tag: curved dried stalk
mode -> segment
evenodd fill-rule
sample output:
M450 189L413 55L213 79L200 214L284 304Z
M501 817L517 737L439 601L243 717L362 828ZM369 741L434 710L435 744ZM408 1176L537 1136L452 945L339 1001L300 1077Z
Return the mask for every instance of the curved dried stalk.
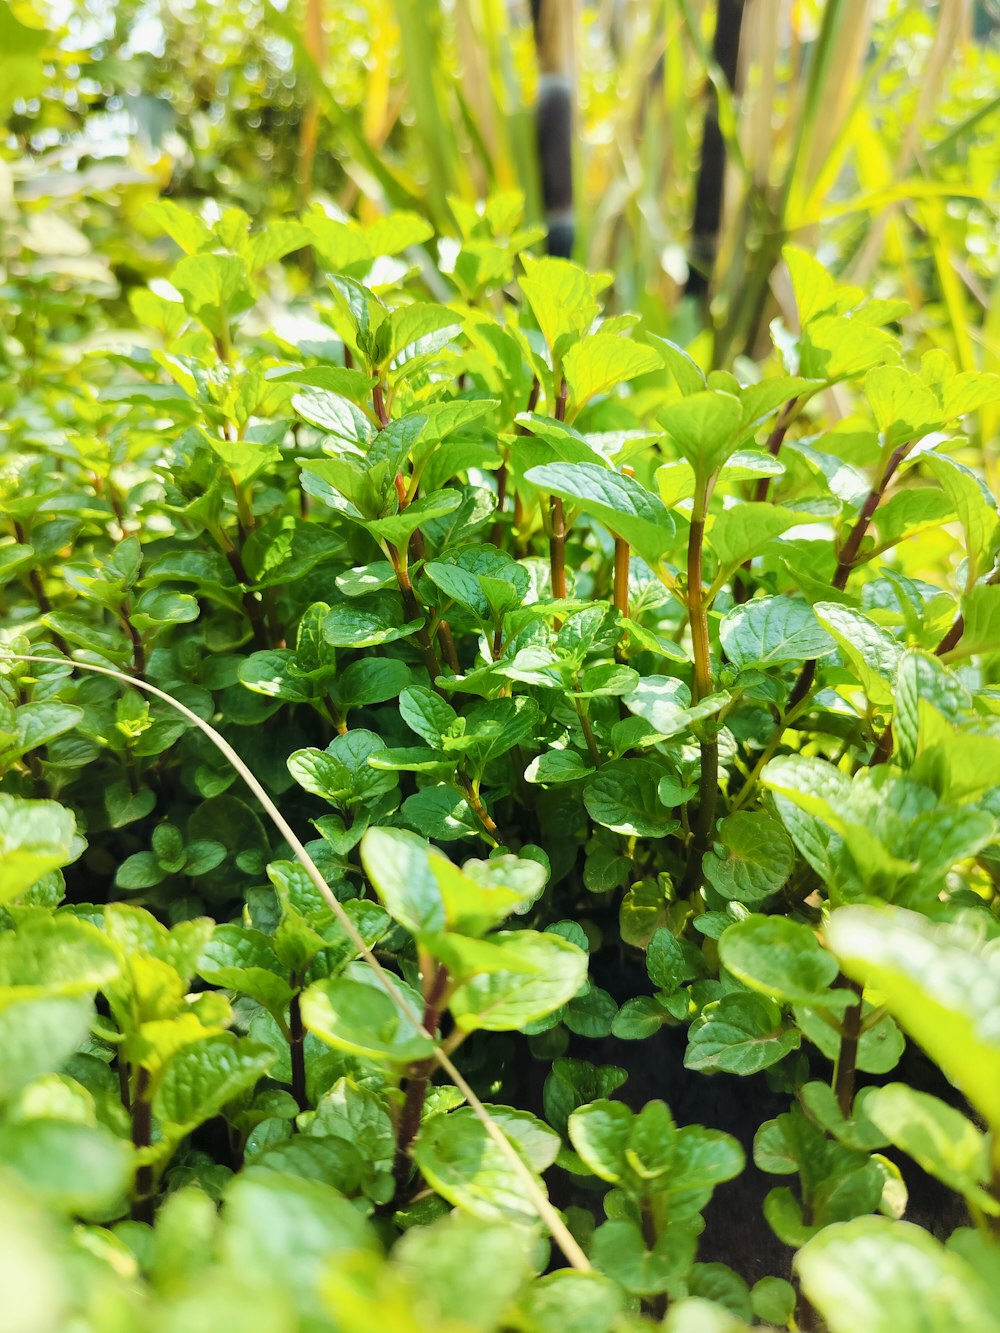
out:
M7 653L10 660L64 666L68 663L76 668L105 676L152 695L168 704L206 735L232 766L260 803L332 911L359 954L371 968L403 1016L419 1030L425 1031L422 1020L406 999L391 976L374 955L330 888L303 845L252 771L220 733L169 693L145 681L114 669L68 659L30 654ZM433 1058L462 1093L471 1108L523 1184L533 1207L570 1265L579 1271L591 1271L590 1262L548 1198L538 1186L530 1171L449 1057L435 1044Z

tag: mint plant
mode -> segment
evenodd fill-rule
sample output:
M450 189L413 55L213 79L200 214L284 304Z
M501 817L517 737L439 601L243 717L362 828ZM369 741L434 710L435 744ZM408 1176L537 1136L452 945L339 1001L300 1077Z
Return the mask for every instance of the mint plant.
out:
M59 376L40 367L9 430L0 483L11 500L0 550L1 1161L32 1263L51 1275L60 1319L89 1327L185 1326L192 1309L249 1310L258 1327L359 1328L390 1316L403 1329L582 1330L882 1327L895 1301L912 1329L993 1328L1000 1179L992 953L996 939L1000 514L962 430L1000 397L1000 377L961 369L921 339L902 302L841 285L804 250L785 249L797 316L773 325L770 357L715 371L629 315L601 317L608 276L531 255L515 197L499 195L432 250L430 227L406 212L363 227L314 210L256 230L237 208L204 216L161 202L148 215L182 251L168 276L134 292L113 353L82 345ZM750 1180L750 1162L769 1182L748 1207L743 1246L712 1260L717 1210ZM755 1249L766 1227L787 1256L761 1277ZM318 280L309 291L290 257L308 248ZM719 1105L751 1107L737 1136ZM948 1081L928 1088L918 1046ZM939 1183L930 1204L911 1163Z

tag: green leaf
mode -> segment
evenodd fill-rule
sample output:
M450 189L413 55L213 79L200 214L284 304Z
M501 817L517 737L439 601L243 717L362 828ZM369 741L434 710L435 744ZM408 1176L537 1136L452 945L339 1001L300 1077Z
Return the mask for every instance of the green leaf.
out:
M292 399L292 406L298 416L340 443L358 451L367 449L376 437L376 427L367 414L353 401L341 391L325 386L308 392L294 395Z
M430 303L415 303L392 311L389 318L390 336L390 356L380 359L402 363L416 356L438 350L453 338L461 329L461 319L452 311L445 307Z
M628 1079L626 1072L619 1067L606 1065L599 1066L583 1060L567 1058L556 1058L543 1088L543 1100L546 1119L560 1132L565 1132L569 1116L576 1109L598 1098L607 1098Z
M979 575L991 569L991 559L997 543L998 515L996 503L983 483L967 468L948 456L936 453L927 453L921 460L936 478L947 496L962 526L968 563L966 589L971 589Z
M277 1015L287 1007L293 993L270 939L264 933L233 923L217 926L202 952L198 965L198 974L215 985L235 990L251 997Z
M371 1061L403 1065L428 1057L433 1049L433 1043L399 1011L395 1002L380 986L377 980L360 979L347 975L315 983L302 993L300 1004L303 1021L307 1029L329 1045ZM397 981L397 986L411 1003L415 1013L422 1012L422 1003L414 993Z
M330 665L324 673L303 671L298 665L295 652L283 649L255 652L241 662L239 668L239 679L247 688L270 698L278 698L293 702L306 702L321 697L323 690L323 675L334 671L334 665Z
M585 333L598 313L598 305L595 299L596 281L581 268L565 260L557 258L532 259L525 256L525 273L519 278L519 286L551 351L556 355L562 354L573 336Z
M16 898L48 873L73 863L86 847L85 841L77 835L75 821L71 812L54 801L26 800L0 792L0 904Z
M654 931L647 946L646 957L647 970L651 981L657 989L669 994L675 991L683 981L691 979L692 973L681 945L669 929L660 928Z
M744 1076L754 1074L776 1063L800 1045L800 1037L796 1029L783 1029L779 1007L774 1000L760 995L733 993L707 1005L689 1029L688 1047L684 1059L685 1067L697 1071L720 1071Z
M723 691L708 696L692 706L690 702L690 690L684 682L673 677L652 675L643 677L634 691L622 700L630 712L647 722L661 740L690 731L693 722L714 715L724 706L729 696Z
M834 643L818 621L813 609L805 602L782 596L756 598L734 608L725 615L720 626L720 641L728 659L739 669L755 666L765 667L815 659L833 651Z
M626 1170L626 1153L632 1132L635 1115L626 1104L605 1099L600 1099L577 1109L570 1115L567 1128L570 1140L575 1150L591 1172L600 1178L614 1184L619 1182ZM668 1154L676 1128L667 1111L669 1140L663 1146ZM666 1110L663 1103L658 1105Z
M608 1333L622 1326L618 1321L625 1309L625 1296L617 1283L598 1273L561 1269L549 1273L531 1283L521 1301L532 1327L542 1333Z
M941 407L934 395L917 376L899 366L881 366L870 371L865 377L864 388L885 448L894 449L900 445L918 440L941 424L945 420Z
M981 1210L1000 1215L1000 1200L993 1200L982 1187L989 1178L990 1172L986 1138L964 1114L937 1098L899 1082L870 1090L864 1104L864 1115L898 1148L914 1159L923 1170L974 1203Z
M500 932L489 939L502 953L503 968L471 979L457 989L451 999L450 1008L457 1027L465 1032L481 1029L495 1031L516 1030L553 1012L574 997L586 980L588 959L585 952L558 935L533 931Z
M487 1220L534 1222L537 1216L532 1198L496 1143L469 1108L461 1108L447 1115L432 1115L422 1126L414 1147L414 1161L430 1186L451 1204ZM486 1109L536 1177L536 1185L545 1193L544 1186L537 1176L554 1161L560 1144L557 1134L527 1112L487 1104Z
M480 936L534 900L544 884L544 868L507 855L491 862L467 862L466 873L423 839L401 829L370 829L361 840L361 857L367 876L392 917L417 936L448 930Z
M967 592L962 600L962 610L964 621L963 634L958 644L962 654L995 652L1000 641L1000 586L980 585Z
M331 608L323 622L323 633L326 643L335 647L365 648L396 641L411 634L421 626L421 621L400 622L391 620L379 610L343 603Z
M763 552L767 543L783 532L808 520L804 515L771 503L753 501L731 506L716 517L708 534L708 543L723 569L733 570L745 561Z
M691 395L667 407L660 415L660 420L667 433L701 478L706 478L718 470L743 440L743 410L739 399L722 391L705 390Z
M0 1000L0 1047L5 1055L0 1070L0 1103L6 1101L33 1079L43 1074L58 1071L87 1037L94 1012L93 1001L86 995L26 998L7 992Z
M839 972L835 957L821 946L812 930L787 918L752 915L728 928L719 941L720 958L725 967L745 985L785 1003L799 1003L842 1010L855 1001L850 993L829 991Z
M410 680L410 669L402 662L389 658L370 658L357 660L338 673L333 684L332 694L337 707L344 713L355 707L365 707L397 698Z
M0 1126L0 1159L8 1170L28 1184L34 1197L51 1208L75 1216L102 1216L106 1210L122 1203L132 1175L132 1154L130 1145L102 1126L82 1124L58 1119L39 1118Z
M273 445L255 443L249 440L229 441L205 434L205 438L215 455L219 458L238 486L243 487L277 464L282 457L280 448Z
M778 1327L790 1325L796 1305L796 1294L793 1285L784 1279L775 1277L765 1277L758 1280L750 1291L753 1314L764 1322Z
M18 930L0 932L0 999L18 1000L87 994L115 979L121 970L115 952L99 929L91 923L60 912L57 916L30 915Z
M413 532L424 523L457 510L462 500L462 493L454 488L435 492L419 498L397 514L378 519L366 521L364 525L377 540L389 542L398 547L403 545Z
M591 397L606 393L616 385L662 368L662 359L652 348L613 334L599 332L585 337L570 347L565 356L563 365L572 404L578 411Z
M169 872L162 866L153 852L143 851L127 857L119 866L115 874L115 885L129 892L154 887L167 878Z
M704 875L718 894L727 900L748 904L758 903L781 888L791 874L794 864L794 848L778 821L764 811L741 811L723 818L717 826L717 840L703 860Z
M606 764L588 778L584 791L584 803L593 820L618 833L640 837L659 838L675 832L679 824L659 801L656 790L663 771L653 760L627 759Z
M876 705L892 704L895 687L896 674L903 649L902 645L874 623L869 617L837 603L819 602L812 607L820 625L833 637L840 652L856 673L869 700Z
M548 750L533 759L525 771L524 777L527 782L539 785L559 785L577 781L595 771L592 765L586 762L578 752L569 750Z
M275 1053L270 1047L239 1039L228 1033L221 1033L183 1046L168 1059L153 1101L154 1113L162 1125L165 1136L176 1142L205 1121L220 1113L227 1103L256 1084L267 1072L274 1061Z
M706 385L705 374L691 355L678 345L651 332L648 336L652 345L658 349L675 383L683 396L687 396L705 389Z
M892 335L880 329L842 315L824 315L811 321L804 329L800 344L799 371L805 378L833 382L858 376L876 366L898 361L898 343Z
M459 1321L465 1329L489 1333L501 1325L508 1310L528 1278L531 1240L530 1233L502 1222L488 1222L466 1213L454 1212L427 1226L411 1227L393 1249L392 1262L410 1282L413 1294L419 1293L419 1304L432 1307L430 1317L438 1327L446 1327L450 1321Z
M195 213L169 200L160 199L148 202L144 209L145 216L174 240L186 254L193 254L212 245L212 234L208 225Z
M633 478L595 464L581 462L572 464L554 463L530 468L525 475L529 482L578 506L586 513L600 520L616 535L623 539L654 569L673 544L676 523L661 501Z
M664 1291L680 1280L693 1261L696 1251L696 1233L692 1227L671 1227L658 1237L652 1250L648 1250L639 1225L631 1220L613 1219L602 1224L595 1233L591 1253L594 1265L635 1295L648 1296Z
M1000 1124L1000 985L995 966L973 927L933 923L906 910L855 906L838 909L831 918L827 938L847 974L878 991L883 1005L924 1049L996 1132Z
M215 253L198 253L182 259L174 268L171 275L172 282L184 299L185 308L214 334L221 336L228 328L231 321L248 310L255 301L244 261L235 256Z
M340 808L347 808L356 803L372 799L395 789L398 780L393 773L380 772L369 765L368 760L384 748L384 743L376 733L359 728L335 737L323 752L316 749L297 750L288 757L287 766L294 779L306 790Z
M34 702L19 706L15 714L17 730L16 753L22 754L40 747L71 730L85 717L84 710L75 706L53 702Z
M959 1328L994 1333L1000 1328L1000 1318L990 1292L973 1267L918 1226L876 1217L860 1217L828 1227L806 1243L795 1259L795 1267L807 1298L823 1317L831 1333L896 1333L902 1329L916 1333L952 1333Z
M399 699L399 709L404 722L431 747L439 747L442 737L452 731L458 716L454 709L434 691L421 686L413 686L401 692Z
M360 1250L375 1250L375 1241L357 1207L326 1184L273 1172L248 1170L235 1177L226 1190L219 1246L226 1266L252 1280L255 1286L263 1282L297 1293L296 1306L316 1307L311 1323L321 1327L329 1316L320 1310L318 1300L310 1297L330 1263Z

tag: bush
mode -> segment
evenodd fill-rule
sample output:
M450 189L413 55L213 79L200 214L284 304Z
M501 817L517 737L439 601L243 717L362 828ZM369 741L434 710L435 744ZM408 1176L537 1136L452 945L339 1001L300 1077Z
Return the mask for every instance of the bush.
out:
M314 212L255 231L235 208L210 221L164 202L152 214L184 252L169 276L132 295L133 328L36 350L9 420L3 484L0 815L3 1228L20 1328L187 1329L238 1320L269 1329L523 1330L738 1329L754 1323L844 1330L994 1328L1000 1065L997 923L1000 613L997 504L972 466L962 424L1000 397L1000 378L957 370L938 349L915 358L904 305L841 286L804 250L785 249L798 316L774 327L771 359L711 373L630 316L600 317L607 276L528 254L514 195L463 216L430 289L410 257L431 228L405 213L364 226ZM320 298L281 303L294 257L308 247L327 284ZM907 1181L929 1176L960 1202L966 1228L939 1192L907 1222ZM908 1038L944 1071L934 1093ZM755 1197L754 1173L790 1178Z

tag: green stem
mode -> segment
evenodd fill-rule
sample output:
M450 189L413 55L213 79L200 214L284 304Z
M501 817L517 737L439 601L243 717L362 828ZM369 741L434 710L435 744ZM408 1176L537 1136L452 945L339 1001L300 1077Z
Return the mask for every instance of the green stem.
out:
M601 758L591 723L584 703L577 699L573 699L590 755L595 767L601 767Z
M460 771L457 776L463 794L495 846L506 845L498 827L483 803L475 783L465 774Z
M387 542L386 547L403 600L407 620L422 619L423 613L412 586L408 569L408 555L405 548L398 548ZM415 639L431 679L432 688L437 688L435 682L441 671L440 663L426 628L422 625L415 633Z

